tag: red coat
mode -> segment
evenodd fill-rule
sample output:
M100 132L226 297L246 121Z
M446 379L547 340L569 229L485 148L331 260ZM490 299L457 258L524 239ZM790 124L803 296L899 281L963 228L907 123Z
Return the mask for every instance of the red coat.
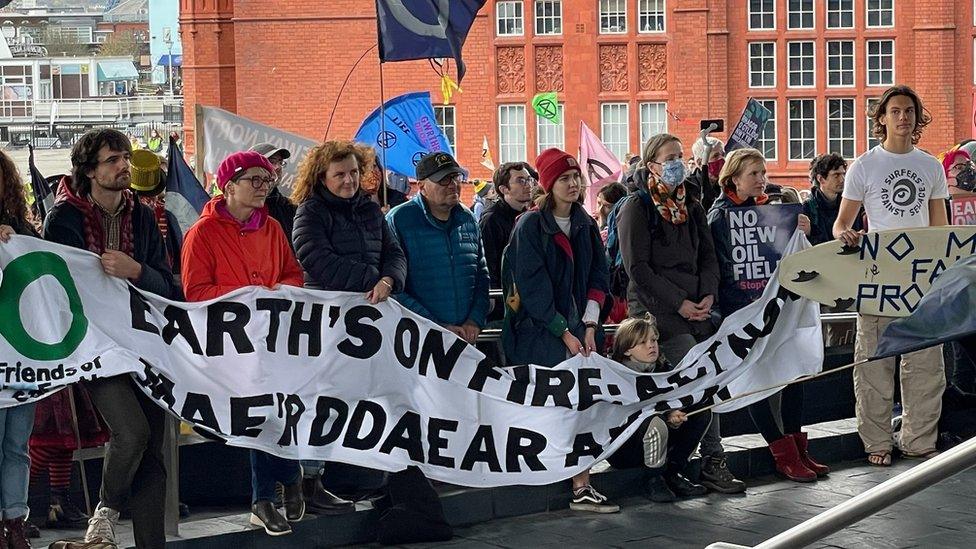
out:
M39 401L35 409L35 421L29 444L33 447L50 447L71 450L101 446L109 440L109 433L94 404L87 390L80 384L73 384ZM77 423L77 435L74 428L73 415Z
M206 206L200 218L188 231L184 243L182 257L182 278L184 291L187 301L202 301L212 299L246 286L263 286L272 288L279 284L303 287L302 271L278 222L268 216L264 209L257 210L249 223L242 224L227 213L223 197L212 199Z

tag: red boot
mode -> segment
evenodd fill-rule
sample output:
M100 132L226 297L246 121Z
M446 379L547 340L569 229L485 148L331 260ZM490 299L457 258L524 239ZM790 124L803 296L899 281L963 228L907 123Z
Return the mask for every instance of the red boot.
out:
M777 473L792 481L799 482L814 482L817 478L817 474L808 468L801 462L798 449L792 437L787 435L782 438L771 443L769 447L774 459Z
M809 455L807 451L808 445L808 435L804 432L799 432L787 436L792 437L798 450L800 460L806 467L812 471L819 477L823 477L830 473L830 469L828 466L820 464L813 460Z

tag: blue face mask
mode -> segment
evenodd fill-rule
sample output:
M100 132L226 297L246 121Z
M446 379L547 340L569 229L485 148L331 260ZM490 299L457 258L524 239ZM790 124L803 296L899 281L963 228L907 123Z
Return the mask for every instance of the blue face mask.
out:
M686 176L686 167L682 159L675 159L667 161L662 164L662 174L659 180L663 183L671 190L672 190L682 183Z

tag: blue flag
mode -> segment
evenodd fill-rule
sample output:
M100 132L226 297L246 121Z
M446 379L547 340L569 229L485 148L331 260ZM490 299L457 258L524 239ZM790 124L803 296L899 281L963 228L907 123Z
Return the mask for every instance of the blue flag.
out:
M29 149L29 168L31 179L31 189L33 194L35 206L39 219L43 221L47 213L54 205L54 197L51 186L36 166L34 158L34 150L32 145L28 145Z
M168 164L165 205L167 210L174 214L184 234L198 218L204 206L211 198L200 183L184 159L182 151L172 135L169 142Z
M415 167L421 157L430 152L442 151L452 153L447 137L437 123L429 92L414 92L391 99L384 104L385 128L381 124L381 110L377 109L365 119L356 134L355 140L373 147L382 161L385 149L385 166L388 170L413 177L416 172Z
M465 69L461 55L463 44L478 12L486 0L376 0L380 62L450 57L455 59L458 69L458 83L463 79Z
M971 255L956 262L939 275L911 315L891 322L884 331L878 343L875 355L871 360L909 353L936 345L976 335L976 316L972 313L976 305L976 255Z

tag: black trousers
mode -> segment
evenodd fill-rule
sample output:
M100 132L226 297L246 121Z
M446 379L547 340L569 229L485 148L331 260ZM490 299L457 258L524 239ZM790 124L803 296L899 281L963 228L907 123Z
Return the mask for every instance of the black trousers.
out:
M165 544L164 514L165 510L166 475L162 451L165 434L166 412L142 393L130 376L121 375L85 383L92 399L110 432L110 444L105 454L100 499L103 506L120 511L128 505L131 513L136 547L143 549L163 548Z
M783 425L782 431L777 422L771 402L772 396L748 406L747 409L754 423L767 444L771 443L782 438L786 435L800 432L802 425L802 410L803 392L801 384L793 384L787 386L781 393L781 407L780 412Z
M689 459L710 425L712 420L711 411L706 411L689 417L687 421L678 428L669 430L668 437L668 453L665 471L669 473L682 473L687 465ZM643 436L647 428L648 419L633 434L617 451L608 458L608 462L615 468L619 469L634 468L644 466Z

